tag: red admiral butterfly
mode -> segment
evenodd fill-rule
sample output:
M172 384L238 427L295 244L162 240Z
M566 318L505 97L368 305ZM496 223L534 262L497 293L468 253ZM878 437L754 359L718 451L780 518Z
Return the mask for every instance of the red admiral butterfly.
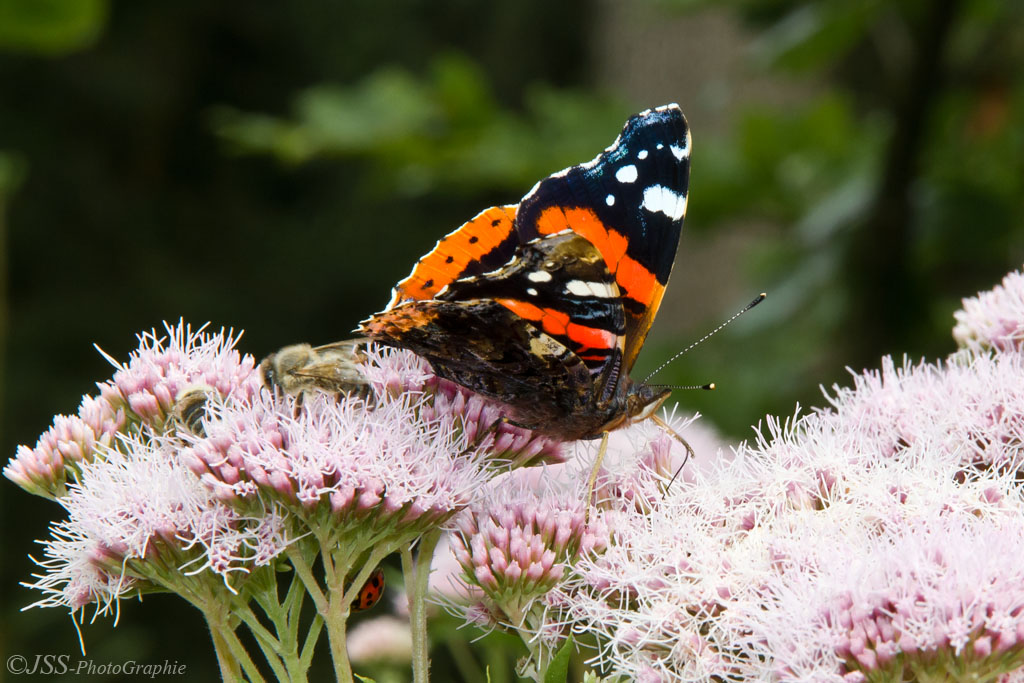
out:
M635 382L628 376L654 319L672 269L687 202L690 138L687 124L677 104L670 104L632 116L615 142L594 160L553 174L536 185L517 205L490 208L442 239L395 288L387 309L362 322L359 333L383 343L410 350L428 360L438 375L510 406L514 423L564 440L591 439L652 415L671 392Z

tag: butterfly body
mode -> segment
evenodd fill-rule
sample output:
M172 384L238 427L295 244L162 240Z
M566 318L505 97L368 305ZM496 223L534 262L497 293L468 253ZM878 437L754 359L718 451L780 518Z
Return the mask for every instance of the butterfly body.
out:
M628 376L659 305L672 268L685 210L689 168L689 132L678 106L669 105L630 117L617 141L593 161L566 169L540 182L518 205L490 208L441 240L396 287L388 308L363 322L358 332L383 343L408 349L428 360L438 375L508 405L516 424L565 440L593 438L651 415L670 393L635 382Z

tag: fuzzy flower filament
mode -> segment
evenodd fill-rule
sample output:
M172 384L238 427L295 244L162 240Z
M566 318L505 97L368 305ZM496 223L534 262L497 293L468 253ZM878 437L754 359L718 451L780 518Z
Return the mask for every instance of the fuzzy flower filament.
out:
M606 673L643 681L869 681L1020 680L1024 656L1024 494L1019 480L1024 454L1024 362L1017 337L1024 324L1019 275L1011 275L995 290L965 303L965 313L958 316L958 339L975 340L943 362L912 364L883 359L881 369L854 376L851 387L833 387L829 407L785 420L770 419L754 441L739 446L732 456L676 482L665 496L645 495L644 477L608 476L603 497L611 538L601 555L581 556L548 599L564 606L557 623L597 636L598 652L591 661ZM662 469L656 447L649 453L653 471Z
M487 625L502 625L519 633L533 654L532 671L539 676L550 661L552 649L567 634L552 622L552 607L546 599L551 591L562 580L569 565L583 554L601 552L607 533L601 521L592 520L588 526L581 498L577 491L559 493L551 488L538 490L529 485L528 476L521 471L494 482L490 495L457 518L451 551L462 569L462 578L472 604L461 607L470 617Z
M1024 342L1024 274L1019 270L1009 274L993 289L963 300L963 308L954 314L956 322L953 332L954 338L961 347L972 350L1020 351Z
M76 416L59 416L34 447L22 446L8 464L4 475L29 492L57 499L67 516L53 526L33 587L43 595L34 606L64 606L74 613L93 603L101 614L111 613L119 599L155 591L176 592L205 613L225 678L260 678L234 632L240 622L261 631L256 641L278 679L302 680L310 661L298 652L313 650L287 634L303 632L318 638L320 626L296 630L304 612L283 605L277 590L277 566L290 562L293 587L310 594L320 623L325 624L337 677L352 678L345 648L345 623L356 593L380 560L397 549L409 554L421 537L437 538L443 524L474 501L500 466L561 460L560 444L504 422L498 406L432 375L424 362L409 353L369 348L362 369L372 392L331 395L313 391L298 399L263 386L253 358L235 351L237 336L167 324L167 334L145 333L127 363L117 363L113 379L99 385L99 396L85 396ZM288 644L261 630L268 620Z
M135 435L147 429L159 434L171 430L176 401L183 392L196 386L235 400L247 400L260 389L253 358L234 349L238 339L229 332L208 333L204 326L195 330L181 322L177 326L165 324L166 336L153 331L139 335L139 347L124 365L103 354L117 369L112 380L98 384L99 396L84 395L77 416L55 416L53 424L38 440L34 447L20 446L4 470L6 477L30 493L51 498L64 496L67 481L77 479L81 463L87 463L110 448L120 449L124 443L116 435Z

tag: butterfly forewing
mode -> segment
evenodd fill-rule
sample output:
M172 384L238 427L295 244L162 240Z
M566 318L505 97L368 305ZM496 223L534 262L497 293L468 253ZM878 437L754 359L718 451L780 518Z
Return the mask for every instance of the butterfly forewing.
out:
M631 117L616 142L591 162L567 169L540 182L521 202L516 220L516 229L523 241L569 229L581 235L597 247L620 288L626 315L625 340L625 366L627 371L632 367L659 306L672 269L686 207L689 171L690 136L684 117L676 105L669 105Z
M512 258L520 242L514 231L514 222L517 206L490 207L437 242L434 248L417 262L409 276L395 286L389 308L402 301L431 299L448 285L461 278L482 273L504 265Z

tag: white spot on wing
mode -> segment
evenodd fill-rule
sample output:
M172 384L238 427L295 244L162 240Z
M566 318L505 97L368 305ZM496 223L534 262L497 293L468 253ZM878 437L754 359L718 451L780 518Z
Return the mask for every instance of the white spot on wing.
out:
M611 298L617 296L618 293L613 285L606 283L590 281L575 280L571 280L566 283L565 288L567 293L577 296L587 296L603 298Z
M663 143L659 143L656 145L656 149L659 150L663 149L664 148L664 144Z
M651 212L660 212L677 221L685 215L687 201L687 197L661 185L655 185L645 188L641 207Z
M646 150L642 150L638 152L637 157L638 159L643 160L647 158L649 154L650 153Z
M681 147L677 145L672 145L670 149L677 160L681 160L689 154L691 145L691 138L689 130L686 130L686 134Z
M552 280L552 276L549 272L545 271L535 271L528 274L527 277L530 281L540 283L544 282L548 282Z
M615 198L613 194L608 194L605 200L607 205L609 206L613 206L615 202Z
M615 176L618 181L622 183L630 183L635 182L638 176L637 167L631 164L621 167L616 171Z
M536 296L538 295L538 291L536 289L532 288L527 288L527 293L532 296Z

